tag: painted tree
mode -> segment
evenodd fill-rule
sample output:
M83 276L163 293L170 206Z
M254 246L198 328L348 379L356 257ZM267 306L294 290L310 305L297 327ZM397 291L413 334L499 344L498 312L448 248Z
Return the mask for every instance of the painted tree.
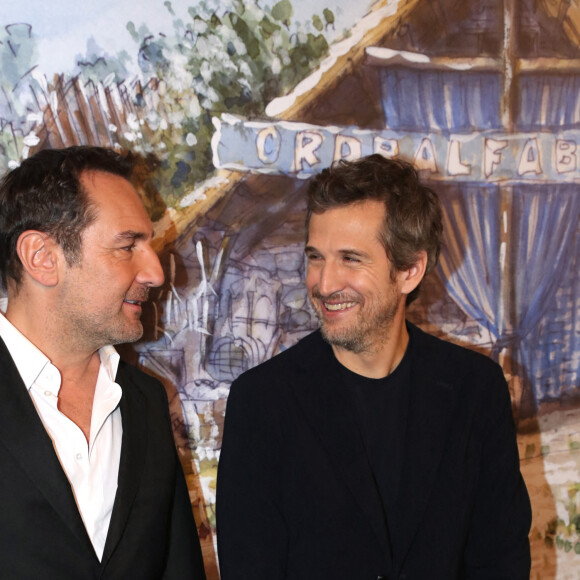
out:
M323 16L315 15L309 23L302 25L293 20L293 9L290 0L282 0L270 8L262 8L257 3L232 0L230 5L202 3L190 8L188 21L174 18L174 35L154 35L144 26L138 28L130 22L128 28L139 47L139 65L145 81L159 83L157 90L160 100L158 111L149 113L147 123L153 131L146 142L124 144L157 154L162 160L160 188L169 204L174 203L212 171L210 139L213 133L212 117L224 113L236 114L251 118L261 116L267 103L292 87L315 68L328 51L325 28L334 24L334 16L330 10L323 10ZM170 2L165 4L174 16Z
M36 143L35 138L31 137L27 143L27 135L38 119L38 110L34 93L40 91L43 78L36 70L38 50L31 26L27 24L10 24L0 29L0 174L9 168L9 164L19 158L27 147Z
M132 149L159 160L158 187L167 205L174 205L213 172L211 142L214 129L211 119L226 112L251 118L261 116L268 102L291 88L311 72L328 52L327 29L334 26L334 14L327 9L303 25L295 20L291 0L281 0L267 9L252 0L202 1L191 6L185 19L177 18L169 1L165 5L174 19L172 34L155 33L145 26L138 27L130 21L126 26L136 43L140 78L129 78L130 55L125 52L110 54L89 38L85 55L77 55L75 69L55 76L51 83L37 69L38 50L31 26L27 24L12 24L0 32L0 170L28 155L30 148L48 145L36 136L43 131L44 111L70 114L72 119L55 143L96 142L105 134L110 136L101 144ZM109 116L106 127L82 128L91 133L69 134L71 126L95 104L109 90L118 95L113 99L117 112L109 114L106 109L93 120L97 124ZM84 89L77 91L79 82Z

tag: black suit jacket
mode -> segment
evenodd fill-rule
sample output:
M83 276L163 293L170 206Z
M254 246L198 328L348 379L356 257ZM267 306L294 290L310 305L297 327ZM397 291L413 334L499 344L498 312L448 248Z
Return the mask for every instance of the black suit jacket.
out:
M222 580L331 579L360 580L381 578L415 580L493 579L518 580L529 579L530 561L528 534L531 521L529 498L519 470L519 461L508 390L500 367L484 356L431 337L409 323L413 350L412 375L406 421L400 489L393 512L385 515L352 408L341 387L341 377L332 350L316 331L288 350L241 376L231 387L218 474L217 505L217 533Z
M97 558L75 502L71 486L61 466L50 438L46 432L4 342L0 342L0 577L14 580L63 579L71 580L106 579L205 579L199 543L183 474L177 456L172 435L165 391L160 382L121 361L116 379L123 390L120 406L123 428L123 435L117 492L102 561Z

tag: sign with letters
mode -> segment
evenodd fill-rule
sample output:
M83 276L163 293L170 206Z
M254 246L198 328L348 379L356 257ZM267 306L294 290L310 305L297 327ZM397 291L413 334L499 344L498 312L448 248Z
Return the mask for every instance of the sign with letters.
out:
M262 173L295 175L300 178L307 178L339 159L351 160L375 153L390 157L400 157L413 162L417 169L427 171L431 179L485 182L574 182L580 180L579 156L580 130L568 130L557 133L547 132L515 133L483 132L465 134L404 132L388 130L364 130L354 127L318 126L302 123L282 121L269 123L248 121L225 114L220 119L214 118L215 132L212 141L214 165L219 168Z

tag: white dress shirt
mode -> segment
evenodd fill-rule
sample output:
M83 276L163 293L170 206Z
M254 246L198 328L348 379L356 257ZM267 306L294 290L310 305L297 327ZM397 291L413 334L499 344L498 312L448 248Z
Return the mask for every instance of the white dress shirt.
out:
M122 423L119 405L123 390L115 381L120 356L111 345L99 349L100 367L93 402L90 430L90 440L88 444L82 429L58 410L58 395L61 384L60 373L47 357L23 335L0 313L0 336L6 344L47 432L51 438L62 467L71 484L79 511L98 558L101 560L111 517L117 486L122 437Z

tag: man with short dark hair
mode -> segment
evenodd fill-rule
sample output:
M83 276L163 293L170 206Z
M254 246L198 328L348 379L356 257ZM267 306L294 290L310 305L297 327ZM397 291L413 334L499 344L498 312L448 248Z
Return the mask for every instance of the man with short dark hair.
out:
M438 197L420 182L411 164L375 155L352 162L340 161L313 178L308 191L306 288L322 327L290 349L237 378L230 391L218 475L217 516L218 543L222 580L394 579L419 580L489 579L528 580L530 569L529 532L531 517L529 498L521 475L509 394L500 367L486 357L429 336L405 320L405 305L415 297L422 280L438 259L442 229Z
M44 578L161 579L205 579L200 548L185 481L174 446L165 390L157 380L120 361L113 345L138 340L144 331L139 317L150 289L163 283L163 271L151 244L153 226L131 181L135 157L96 147L73 147L39 152L6 175L0 183L0 273L9 298L5 315L0 315L0 561L0 576L22 580Z

